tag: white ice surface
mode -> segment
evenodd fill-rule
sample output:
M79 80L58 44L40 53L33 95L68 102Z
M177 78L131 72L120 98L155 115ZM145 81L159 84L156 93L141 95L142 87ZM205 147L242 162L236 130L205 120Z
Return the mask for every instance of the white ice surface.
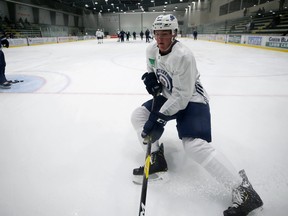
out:
M144 155L130 121L130 115L135 108L151 97L147 94L140 78L145 71L145 42L137 41L118 43L113 38L99 45L96 41L87 41L37 46L4 49L7 64L6 73L8 79L24 79L22 83L14 84L11 90L0 90L0 216L138 216L141 187L132 183L132 169L143 163ZM232 162L238 170L244 168L251 182L264 201L264 210L258 215L265 216L286 216L288 208L288 59L288 53L209 42L180 39L193 50L202 76L202 83L210 95L210 102L212 118L213 145L224 153ZM165 145L165 152L170 172L170 180L167 184L148 185L146 216L220 216L230 203L231 196L196 164L186 159L175 128L175 122L167 124L162 140Z

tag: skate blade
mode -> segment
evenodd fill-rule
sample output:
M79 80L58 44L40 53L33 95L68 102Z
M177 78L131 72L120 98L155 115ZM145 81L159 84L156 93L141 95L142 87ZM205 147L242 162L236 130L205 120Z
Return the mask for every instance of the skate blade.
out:
M167 172L160 172L158 173L150 174L148 180L148 182L149 184L164 183L168 181L169 181L169 176ZM132 180L134 184L141 185L142 185L143 181L143 177L142 175L140 176L133 175L133 180Z
M0 89L11 89L11 86L0 86Z
M249 213L249 216L258 216L262 215L263 207L262 205L261 207L259 207L255 209Z

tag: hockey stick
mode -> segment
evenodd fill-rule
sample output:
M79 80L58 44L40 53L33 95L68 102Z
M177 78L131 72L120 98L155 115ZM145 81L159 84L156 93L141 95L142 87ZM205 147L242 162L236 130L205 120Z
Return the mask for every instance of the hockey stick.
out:
M24 80L8 80L9 83L13 84L21 82L24 82Z
M147 143L147 148L145 160L143 176L143 180L142 187L140 204L139 211L139 216L145 216L146 204L146 200L148 184L149 173L151 161L151 150L152 140L150 136L148 136L144 139L144 143ZM151 111L153 111L154 110L154 106L156 97L154 94L153 98Z

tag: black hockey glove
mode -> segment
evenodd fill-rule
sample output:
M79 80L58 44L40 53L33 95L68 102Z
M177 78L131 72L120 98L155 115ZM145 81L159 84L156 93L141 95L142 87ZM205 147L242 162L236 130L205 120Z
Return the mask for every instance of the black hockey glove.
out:
M162 85L158 82L157 78L154 72L149 72L151 73L145 72L147 73L143 74L142 79L145 85L146 85L146 89L148 92L150 94L154 96L155 96L161 93L162 89Z
M160 139L164 131L164 127L166 124L168 120L168 117L161 113L157 112L151 112L149 118L145 124L143 128L143 130L141 134L142 138L147 138L147 135L148 137L150 142L152 143ZM143 143L146 144L148 143Z

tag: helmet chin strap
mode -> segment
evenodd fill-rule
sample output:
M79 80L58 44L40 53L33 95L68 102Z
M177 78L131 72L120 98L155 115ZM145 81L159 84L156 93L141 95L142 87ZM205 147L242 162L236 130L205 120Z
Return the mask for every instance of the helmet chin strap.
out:
M171 43L173 43L175 41L176 35L171 38Z
M174 31L171 32L175 34L173 34L171 39L172 43L174 42L177 35L177 30L176 28Z

